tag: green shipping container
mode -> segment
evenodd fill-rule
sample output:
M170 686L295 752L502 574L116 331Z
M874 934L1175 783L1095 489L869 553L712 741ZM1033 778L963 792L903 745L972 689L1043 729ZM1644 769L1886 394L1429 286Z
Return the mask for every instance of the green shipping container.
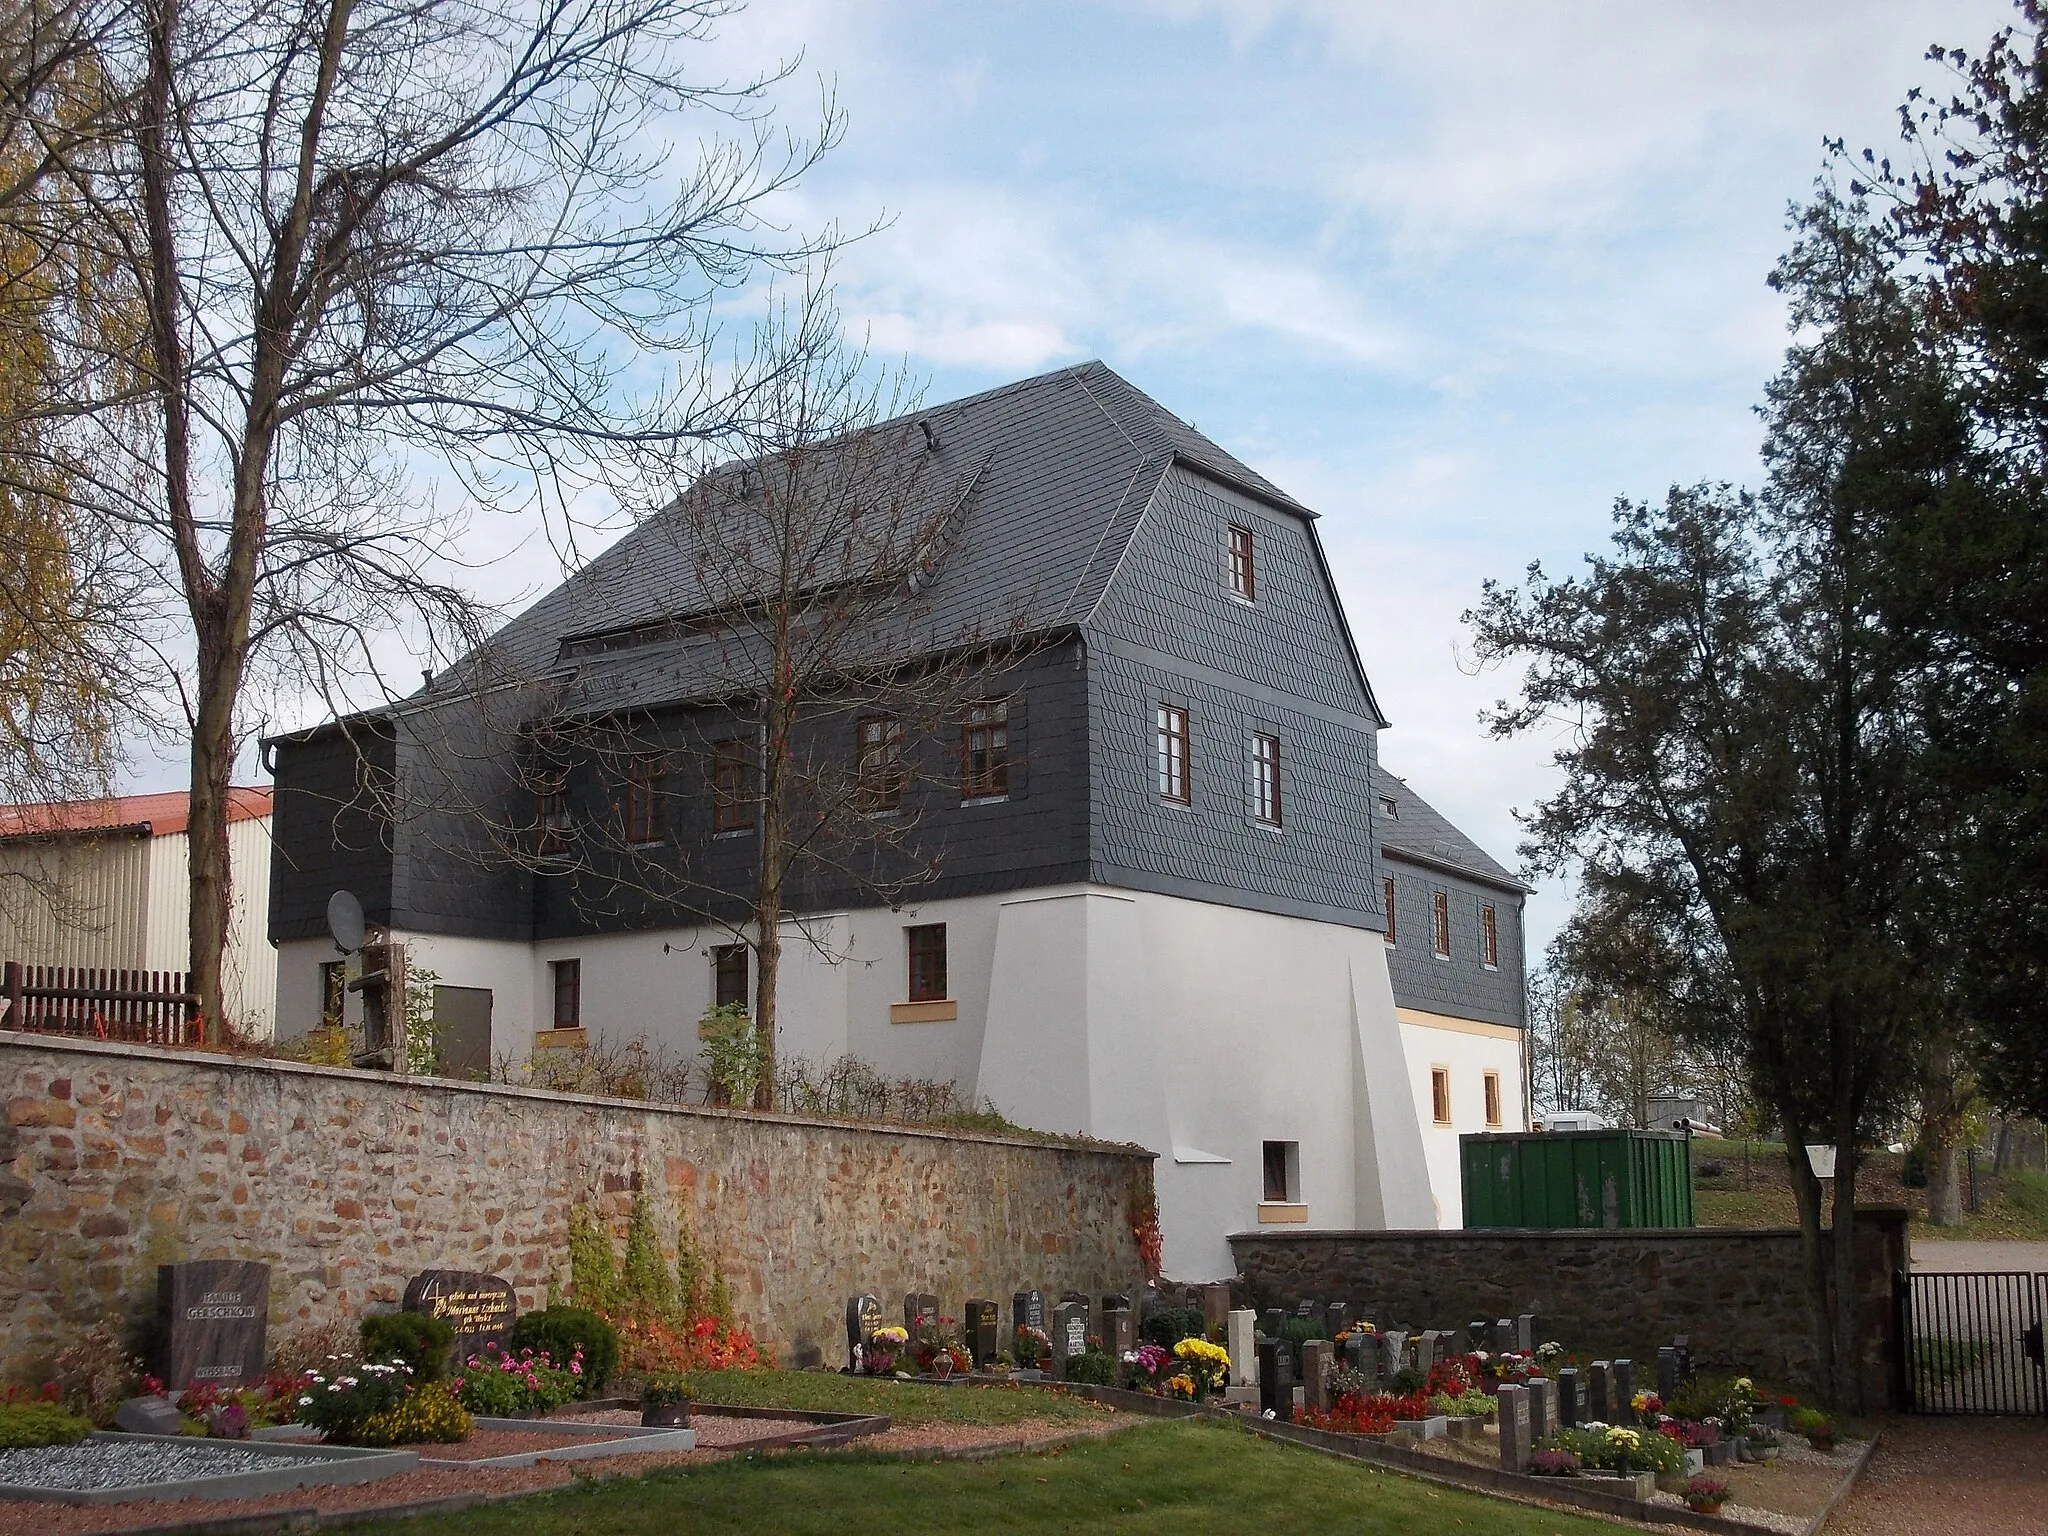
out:
M1689 1135L1675 1132L1630 1130L1463 1135L1460 1139L1464 1227L1470 1228L1688 1228L1696 1224Z

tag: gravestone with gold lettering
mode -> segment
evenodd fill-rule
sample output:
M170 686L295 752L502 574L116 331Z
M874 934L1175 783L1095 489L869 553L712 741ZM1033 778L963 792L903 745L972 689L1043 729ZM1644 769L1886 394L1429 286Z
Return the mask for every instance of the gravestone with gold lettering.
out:
M492 1344L504 1349L517 1316L516 1294L508 1281L486 1273L435 1268L418 1274L408 1285L401 1303L403 1310L420 1313L446 1321L454 1331L453 1360L463 1362Z
M270 1266L256 1261L198 1260L160 1266L156 1373L170 1390L180 1390L193 1385L236 1387L260 1382L264 1375Z

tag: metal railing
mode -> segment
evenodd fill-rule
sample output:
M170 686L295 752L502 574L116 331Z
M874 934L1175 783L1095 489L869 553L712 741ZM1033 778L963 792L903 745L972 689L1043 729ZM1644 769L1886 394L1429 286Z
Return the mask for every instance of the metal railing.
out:
M2048 1312L2048 1275L2023 1272L1900 1273L1895 1290L1899 1312L1901 1400L1911 1411L1930 1414L2048 1414L2048 1362L2044 1362L2043 1321Z

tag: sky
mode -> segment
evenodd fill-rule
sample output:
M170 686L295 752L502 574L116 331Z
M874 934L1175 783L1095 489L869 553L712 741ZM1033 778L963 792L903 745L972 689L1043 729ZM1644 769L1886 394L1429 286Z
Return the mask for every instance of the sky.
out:
M1492 741L1479 716L1515 679L1475 668L1462 618L1490 577L1514 581L1532 559L1560 573L1603 542L1615 498L1657 498L1673 483L1757 480L1757 402L1786 345L1783 308L1764 280L1786 240L1786 211L1824 168L1823 138L1887 147L1907 88L1943 80L1923 56L1934 42L1978 49L2012 11L1994 0L1576 0L1570 4L1372 0L1108 0L1091 4L937 0L760 0L722 25L705 67L738 75L796 59L781 105L798 127L826 88L846 114L845 138L780 210L795 228L883 226L838 257L838 300L853 338L911 373L932 403L1098 357L1322 515L1319 529L1389 729L1380 737L1383 761L1509 867L1518 865L1516 818L1552 786L1551 741ZM520 528L477 529L482 584L515 603L560 578L548 541ZM1568 912L1568 890L1547 880L1528 905L1531 961ZM129 788L176 785L178 767L136 762Z

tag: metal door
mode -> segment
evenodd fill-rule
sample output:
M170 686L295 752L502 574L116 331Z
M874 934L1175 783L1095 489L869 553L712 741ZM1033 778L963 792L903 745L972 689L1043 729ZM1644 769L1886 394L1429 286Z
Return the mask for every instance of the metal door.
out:
M1898 1276L1897 1292L1900 1314L1902 1401L1911 1411L1933 1414L2048 1414L2048 1364L2044 1364L2043 1320L2048 1311L2048 1276L2023 1272L1978 1272L1974 1273L1917 1273Z

